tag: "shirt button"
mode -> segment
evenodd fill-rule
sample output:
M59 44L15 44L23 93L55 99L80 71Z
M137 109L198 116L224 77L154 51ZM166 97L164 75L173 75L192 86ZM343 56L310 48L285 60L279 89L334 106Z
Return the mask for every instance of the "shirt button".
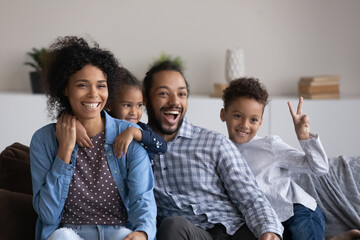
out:
M112 153L109 153L109 156L112 156Z
M104 144L104 147L107 148L108 146L108 144Z

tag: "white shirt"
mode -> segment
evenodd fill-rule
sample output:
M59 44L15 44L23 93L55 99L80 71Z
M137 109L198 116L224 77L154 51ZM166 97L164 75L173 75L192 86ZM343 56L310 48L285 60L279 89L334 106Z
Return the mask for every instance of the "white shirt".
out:
M329 168L328 159L317 134L311 134L311 138L307 140L299 140L301 146L304 152L299 151L284 142L280 137L276 136L261 137L255 136L250 142L242 144L236 144L242 154L247 162L255 177L260 187L263 191L277 214L281 222L285 221L294 215L293 210L293 203L299 203L312 210L315 210L317 206L315 199L308 194L298 185L291 179L291 173L306 173L318 175L322 175L327 173Z

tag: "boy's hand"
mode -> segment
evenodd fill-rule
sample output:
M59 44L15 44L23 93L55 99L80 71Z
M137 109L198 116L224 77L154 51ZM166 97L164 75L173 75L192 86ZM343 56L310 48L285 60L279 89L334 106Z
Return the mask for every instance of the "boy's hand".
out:
M59 118L56 124L56 136L59 146L58 151L58 155L61 160L69 164L70 162L72 152L75 146L76 138L76 117L69 114L62 114Z
M295 113L289 101L288 104L289 108L294 124L296 133L299 140L305 140L310 138L310 122L309 118L305 115L302 114L302 107L303 99L304 98L300 97L297 109L297 112Z
M137 231L133 232L127 235L123 240L147 240L147 234L144 232L140 231Z
M76 123L76 140L79 145L79 146L84 147L90 148L94 148L93 144L90 139L88 135L87 134L86 130L82 124L77 120Z
M134 138L136 139L134 140L140 141L141 139L141 130L137 128L133 127L129 127L117 136L115 141L114 144L114 150L115 154L119 159L121 156L125 156L129 145Z

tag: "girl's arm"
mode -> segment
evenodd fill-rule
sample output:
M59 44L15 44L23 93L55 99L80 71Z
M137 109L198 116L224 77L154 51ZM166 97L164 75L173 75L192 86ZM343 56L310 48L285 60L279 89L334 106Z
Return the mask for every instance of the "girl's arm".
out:
M140 122L138 124L142 129L142 130L134 127L130 127L125 130L120 134L117 137L114 143L114 152L118 158L122 156L126 155L127 150L130 143L134 139L143 145L147 151L156 154L164 154L167 150L167 145L163 138L154 132L152 130L148 125Z
M141 143L145 146L146 150L155 154L164 154L167 150L167 144L164 139L153 131L150 126L144 123L140 122L137 124L143 129L142 132L142 137L140 141L139 142Z

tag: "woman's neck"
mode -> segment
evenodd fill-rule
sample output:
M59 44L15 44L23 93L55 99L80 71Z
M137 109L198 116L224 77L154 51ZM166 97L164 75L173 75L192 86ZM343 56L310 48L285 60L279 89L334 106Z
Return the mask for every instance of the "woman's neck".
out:
M100 116L100 117L96 119L86 120L80 120L81 123L86 130L87 133L89 137L93 137L94 136L100 132L104 130L105 126L105 119Z

